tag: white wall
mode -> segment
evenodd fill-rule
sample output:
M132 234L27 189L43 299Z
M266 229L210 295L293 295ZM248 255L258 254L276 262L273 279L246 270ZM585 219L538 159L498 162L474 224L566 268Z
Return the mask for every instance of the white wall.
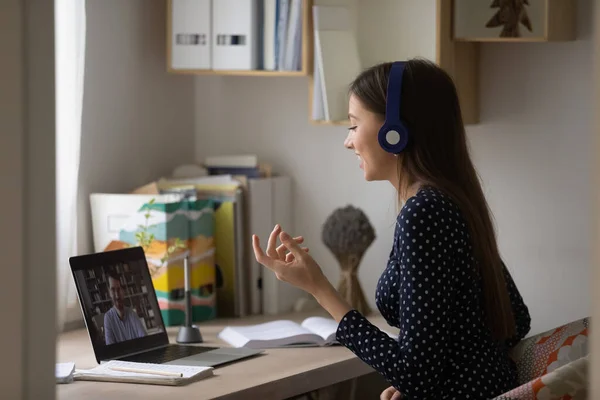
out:
M89 194L93 192L126 192L161 176L168 175L176 165L193 161L193 134L194 114L193 103L193 78L186 76L178 76L166 73L166 41L165 36L166 4L165 0L87 0L87 39L80 184L80 208L83 213L80 218L81 251L92 250L91 221L89 215Z
M344 148L343 141L347 133L345 127L316 127L308 124L308 87L306 78L298 78L196 77L196 158L201 162L207 154L256 153L262 161L271 163L277 173L291 175L294 180L294 207L295 233L304 235L313 255L323 267L327 276L337 283L338 269L334 256L321 244L321 225L335 208L351 204L363 209L376 229L378 237L366 254L359 274L367 295L372 300L376 282L383 269L392 242L396 208L394 190L390 184L381 182L365 183L355 154ZM264 244L267 238L261 238Z
M557 44L484 44L481 56L482 123L468 128L474 159L483 179L490 203L497 220L501 250L532 313L532 333L589 313L589 292L587 282L590 259L591 206L590 202L591 144L591 35L590 2L580 2L579 19L580 38L576 42ZM321 225L334 208L350 204L363 208L375 227L378 237L365 256L359 273L362 284L373 307L376 282L385 265L392 240L395 206L393 190L388 183L365 183L355 156L342 146L346 132L344 127L316 127L308 124L307 80L303 78L202 77L196 77L196 159L201 162L208 154L255 153L264 161L272 163L278 173L293 175L295 183L295 234L305 235L312 253L333 281L337 281L338 271L334 258L321 243Z
M532 312L532 331L544 329L590 314L589 272L593 226L591 198L594 190L590 185L593 168L593 146L592 126L595 107L592 102L592 3L580 1L578 15L578 41L566 43L530 44L485 44L481 54L481 87L482 123L468 129L475 161L484 182L490 205L494 212L498 229L500 248Z

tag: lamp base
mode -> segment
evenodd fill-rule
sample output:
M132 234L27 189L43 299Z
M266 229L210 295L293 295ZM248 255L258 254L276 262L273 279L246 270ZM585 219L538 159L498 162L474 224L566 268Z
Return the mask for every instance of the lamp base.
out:
M203 339L198 327L194 325L190 326L181 326L176 340L179 343L202 343Z

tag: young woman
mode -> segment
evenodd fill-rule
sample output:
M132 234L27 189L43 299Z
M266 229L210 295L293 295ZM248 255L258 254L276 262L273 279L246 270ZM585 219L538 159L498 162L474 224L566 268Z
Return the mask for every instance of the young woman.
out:
M402 208L397 218L393 245L386 268L379 280L376 291L376 306L390 325L400 329L397 341L381 331L340 297L317 263L299 244L303 239L293 239L277 225L271 234L264 254L257 237L253 235L253 246L257 261L273 271L279 279L290 283L313 295L338 323L337 340L383 375L392 386L381 394L381 398L430 399L489 399L517 386L517 374L507 352L530 330L530 315L499 254L491 216L474 167L469 156L457 93L450 77L433 63L418 59L377 65L360 74L350 86L349 114L351 125L345 146L357 155L366 180L388 180L396 188ZM278 236L282 244L277 248Z

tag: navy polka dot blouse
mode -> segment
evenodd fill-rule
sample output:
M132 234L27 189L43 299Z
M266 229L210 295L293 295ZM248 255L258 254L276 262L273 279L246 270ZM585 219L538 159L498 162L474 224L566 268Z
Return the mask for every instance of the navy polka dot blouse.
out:
M517 326L516 336L502 343L494 341L484 321L481 280L473 271L473 255L466 223L456 205L438 189L422 187L403 207L397 219L394 241L387 267L379 279L376 294L376 306L389 324L399 329L398 339L394 339L374 326L356 310L349 311L340 321L336 335L337 340L380 373L407 399L490 399L517 386L517 378L513 363L508 356L508 350L530 331L530 315L509 273L504 269Z

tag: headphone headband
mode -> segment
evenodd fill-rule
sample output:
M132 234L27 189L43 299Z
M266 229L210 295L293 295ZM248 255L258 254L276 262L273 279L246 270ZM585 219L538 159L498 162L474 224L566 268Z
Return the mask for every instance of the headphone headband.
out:
M401 98L401 91L402 81L405 63L403 62L393 62L389 75L386 100L386 117L385 115L386 122L395 124L401 122L400 114Z
M386 110L385 121L378 135L378 140L382 148L388 152L395 154L399 153L405 148L408 143L408 131L401 119L400 111L401 103L402 83L405 66L405 62L397 61L392 64L389 75L386 98Z

